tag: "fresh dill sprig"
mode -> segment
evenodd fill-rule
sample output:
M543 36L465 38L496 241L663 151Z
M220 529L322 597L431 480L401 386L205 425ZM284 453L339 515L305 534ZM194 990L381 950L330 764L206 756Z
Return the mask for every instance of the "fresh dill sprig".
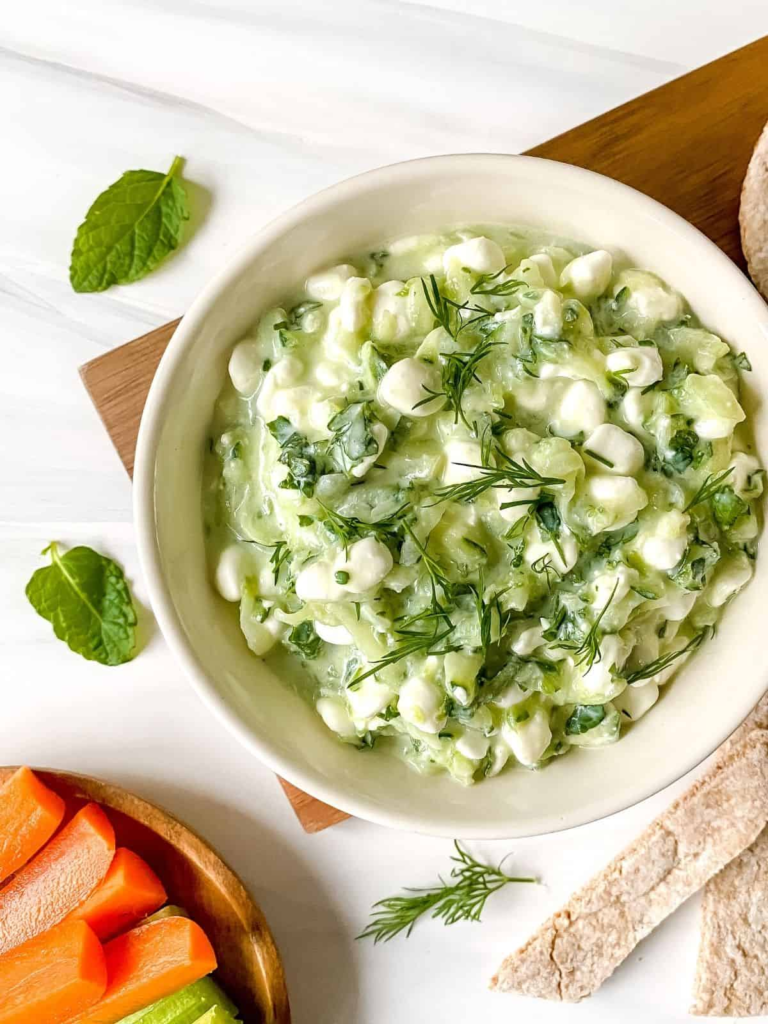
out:
M686 513L692 508L714 497L723 488L723 481L734 471L732 466L718 474L709 474L694 496L684 509Z
M378 901L373 906L370 922L357 938L373 938L374 942L388 941L402 932L409 937L418 919L431 911L431 918L441 918L446 926L463 920L479 921L488 898L509 883L537 883L538 879L530 877L512 877L502 871L503 859L497 868L480 863L455 841L454 845L456 853L451 859L454 863L447 881L440 878L439 885L422 888L406 888L406 892L413 894L391 897Z
M509 271L514 264L509 264L494 274L481 274L476 282L470 289L471 294L498 296L510 295L521 287L526 287L528 283L515 279L511 279L498 283L498 278ZM492 284L496 280L497 284Z
M480 476L468 481L440 488L433 492L439 503L446 500L458 502L472 502L489 488L505 488L557 486L563 484L564 480L557 478L545 477L535 471L525 459L518 463L496 446L495 453L498 464L496 468L466 463L455 464L479 470Z
M355 516L346 516L327 506L323 502L318 500L324 514L322 521L326 528L339 540L346 546L353 541L368 536L373 536L384 542L395 540L410 510L410 505L407 501L387 516L372 522L367 522Z
M292 554L285 541L279 541L273 545L273 552L270 558L270 564L273 570L274 583L277 584L282 566L291 559Z
M455 340L463 330L493 316L493 311L466 302L458 303L444 295L440 290L434 274L430 274L428 288L425 279L421 280L423 292L429 308L438 324Z
M599 626L614 598L619 584L617 579L610 596L602 608L588 632L581 641L571 640L560 640L547 644L552 649L561 649L571 651L577 664L584 667L584 673L588 672L595 663L602 661L602 653L600 647L600 639Z
M404 529L419 552L421 562L429 577L432 593L432 611L440 610L445 617L445 611L438 602L436 592L438 587L442 589L445 599L449 601L453 599L453 585L436 559L428 553L426 546L419 540L410 524L404 523Z
M554 580L562 579L562 574L554 565L551 560L550 556L545 554L531 563L530 569L536 574L545 576L548 589L551 591Z
M497 592L486 601L484 594L485 589L483 574L481 570L478 585L469 584L468 588L473 600L478 620L481 650L486 653L492 641L494 612L498 622L499 636L503 633L508 621L509 616L504 614L501 607L500 599L510 588L509 586Z
M455 626L451 623L443 629L439 629L439 621L443 617L436 612L429 611L413 618L417 619L434 620L434 625L431 631L427 629L413 630L402 627L394 629L397 639L397 646L382 657L374 661L366 671L356 674L348 685L347 689L354 689L365 679L409 656L421 654L426 655L443 655L461 649L456 645L441 646L454 630Z
M472 381L481 382L477 372L477 367L491 352L493 348L505 344L488 337L482 339L475 348L468 352L457 352L441 353L442 367L442 391L435 391L422 385L427 396L414 405L415 409L434 400L434 398L444 396L447 400L447 408L454 411L454 422L462 421L468 430L472 430L472 425L468 420L462 406L463 395Z
M697 649L702 644L709 634L709 629L705 628L701 633L695 635L685 647L662 656L630 673L626 678L628 684L651 678L665 669L677 659Z

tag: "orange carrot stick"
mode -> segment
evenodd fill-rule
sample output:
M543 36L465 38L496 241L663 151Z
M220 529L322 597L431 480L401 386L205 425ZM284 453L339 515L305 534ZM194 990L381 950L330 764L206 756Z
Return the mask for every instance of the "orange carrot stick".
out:
M87 1012L98 1002L106 989L107 971L103 948L91 928L83 922L72 921L64 923L0 956L0 1024L62 1024Z
M164 904L167 896L162 883L146 862L136 854L125 848L118 848L105 878L83 904L70 914L70 918L86 921L102 942L129 928Z
M20 767L6 782L0 790L0 883L18 870L43 847L61 823L65 809L64 800L43 784L28 767Z
M0 892L0 954L36 936L57 924L88 897L105 876L114 855L115 844L114 829L98 804L92 803L82 809Z
M107 988L101 1000L80 1020L78 1024L115 1024L124 1017L176 992L207 975L216 968L215 954L204 932L195 922L185 918L169 917L139 926L107 943L104 948L107 966Z

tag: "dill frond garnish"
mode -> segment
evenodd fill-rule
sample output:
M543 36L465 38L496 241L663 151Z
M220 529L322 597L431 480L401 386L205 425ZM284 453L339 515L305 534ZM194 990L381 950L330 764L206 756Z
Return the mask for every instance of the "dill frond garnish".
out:
M448 880L440 879L438 885L422 888L406 888L407 895L391 897L378 901L373 905L371 920L358 938L373 938L374 942L387 941L404 931L408 938L418 919L429 912L432 918L442 919L446 926L463 920L480 921L482 912L489 897L510 883L537 883L538 879L531 877L513 877L502 871L503 859L497 868L480 863L456 842L454 843L456 853L451 859L456 866L452 867Z
M686 506L684 510L686 512L692 508L714 497L722 488L726 479L733 471L732 466L718 474L709 474L702 485L699 488L691 500Z
M697 649L709 635L708 627L692 638L685 647L662 656L630 673L626 678L628 684L651 678L662 671L679 658Z
M489 488L518 488L556 486L563 484L565 480L543 476L533 469L525 459L518 463L496 446L495 454L498 464L495 468L480 465L461 463L456 464L479 470L480 475L475 479L439 488L433 492L438 501L472 502Z
M576 662L580 666L584 666L584 672L588 672L594 664L601 661L602 655L600 648L601 635L599 629L601 622L612 602L616 593L619 583L618 578L610 596L587 633L581 640L571 639L555 640L547 644L552 649L559 649L571 651Z

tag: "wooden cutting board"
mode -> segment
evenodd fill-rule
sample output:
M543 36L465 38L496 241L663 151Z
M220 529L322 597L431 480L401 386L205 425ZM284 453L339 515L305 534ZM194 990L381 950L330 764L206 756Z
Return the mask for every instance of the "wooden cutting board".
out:
M607 175L636 188L676 211L715 241L743 270L745 265L740 246L737 217L741 184L752 149L768 116L768 36L530 150L529 154L575 164ZM156 367L180 320L176 320L85 364L79 372L127 471L132 474L139 421ZM343 820L348 816L280 780L303 828L314 833Z

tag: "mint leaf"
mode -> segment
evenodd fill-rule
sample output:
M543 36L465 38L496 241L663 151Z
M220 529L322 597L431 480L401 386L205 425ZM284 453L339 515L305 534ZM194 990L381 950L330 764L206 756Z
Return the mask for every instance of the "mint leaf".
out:
M572 713L566 722L565 731L567 735L581 735L599 725L604 720L606 713L603 705L576 705Z
M75 292L100 292L115 284L124 284L139 280L154 269L170 252L178 247L183 221L190 219L186 192L175 177L183 158L176 156L167 174L144 170L128 171L97 198L78 229L71 256L70 281Z
M35 572L26 588L27 598L38 613L52 624L56 636L67 643L71 650L89 660L94 660L106 665L119 665L131 659L135 645L136 614L122 569L112 560L85 546L76 547L61 555L57 543L53 541L41 554L50 553L52 564Z

